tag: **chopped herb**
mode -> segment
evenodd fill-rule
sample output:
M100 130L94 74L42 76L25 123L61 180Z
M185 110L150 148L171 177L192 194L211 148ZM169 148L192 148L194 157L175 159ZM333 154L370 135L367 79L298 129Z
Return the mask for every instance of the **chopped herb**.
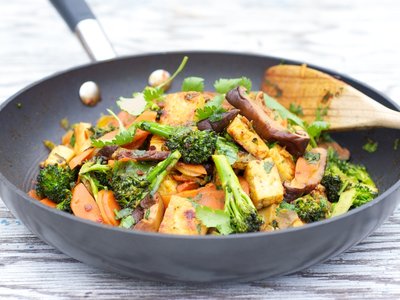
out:
M75 133L73 133L70 140L70 144L73 148L75 146L76 140Z
M327 91L325 95L323 96L322 101L323 103L327 103L330 99L334 97L334 94L332 92L328 91Z
M324 121L315 121L308 125L306 127L307 133L309 134L310 138L310 142L313 147L317 147L317 143L316 142L319 138L321 134L322 131L329 129L329 123Z
M197 223L199 224L196 224L196 229L198 234L201 234L202 228L201 223Z
M182 91L192 91L203 92L204 90L204 79L200 77L188 77L184 79L182 85Z
M197 121L200 121L205 119L210 118L210 121L217 121L221 119L222 118L221 114L227 111L221 107L222 103L224 99L224 95L216 95L213 99L207 102L203 108L198 108L196 111L196 117Z
M196 213L196 217L208 228L216 228L222 235L227 235L233 232L230 223L230 217L225 211L221 210L215 210L203 205L195 205Z
M291 112L298 116L304 116L303 110L301 106L301 105L293 103L290 103L289 110Z
M395 150L399 149L400 143L400 139L398 138L396 138L394 142L393 149Z
M225 94L229 91L239 86L241 86L245 87L247 91L251 91L252 85L252 83L250 79L245 77L240 77L242 78L238 78L228 79L222 78L214 82L214 87L217 92L221 94Z
M107 111L118 121L119 125L119 132L113 139L109 140L92 139L92 145L95 147L99 148L110 145L119 145L117 146L125 145L131 142L132 142L134 136L136 132L136 127L132 126L127 129L124 126L121 120L115 114L115 113L108 109Z
M267 79L265 80L265 84L275 89L275 93L274 97L279 98L282 96L283 92L281 88L276 84L271 82Z
M320 159L320 153L307 152L304 154L304 158L311 164L314 164L318 162Z
M150 215L150 209L148 209L145 211L144 218L144 219L148 220Z
M324 107L319 105L316 110L316 114L315 112L316 117L316 121L322 121L325 116L327 115L328 111L328 107Z
M60 120L60 125L64 130L68 130L70 128L69 121L67 118L64 118Z
M373 153L377 151L378 146L378 142L374 142L373 140L369 139L368 139L366 144L363 145L362 149L370 153Z
M225 155L228 160L228 162L232 165L237 161L239 148L233 141L230 141L223 137L218 137L216 144L216 149L215 153Z
M267 174L269 174L274 166L274 163L269 161L265 161L267 162L264 162L263 166L265 171L266 171Z
M54 149L56 146L52 141L48 140L44 140L43 143L46 147L50 150Z
M278 220L274 220L271 222L271 226L275 229L279 229L279 225L277 221Z

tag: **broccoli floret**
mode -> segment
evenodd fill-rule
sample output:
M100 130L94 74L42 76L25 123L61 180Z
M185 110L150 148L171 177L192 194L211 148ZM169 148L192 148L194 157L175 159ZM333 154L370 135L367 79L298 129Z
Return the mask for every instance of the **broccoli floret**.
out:
M37 177L36 192L39 197L47 198L57 203L57 208L66 211L70 211L70 203L72 196L71 189L75 183L76 177L76 173L68 167L62 167L58 165L48 165L41 169Z
M173 168L182 155L178 151L174 151L165 160L160 162L153 167L149 164L130 161L117 163L114 169L111 181L111 188L113 191L118 202L122 208L136 208L143 199L148 196L153 196L158 189L162 181L168 173L171 168Z
M232 231L236 233L254 232L259 231L260 227L263 223L262 218L258 215L257 210L250 198L243 190L237 177L225 155L213 155L212 158L215 164L217 172L221 182L221 184L225 192L225 202L224 211L230 216Z
M309 194L293 201L294 209L297 213L300 219L305 222L308 223L314 222L325 219L329 215L331 206L329 202L325 198L321 197L314 198Z
M204 163L210 159L216 148L217 135L214 131L206 130L202 131L198 130L193 130L188 127L178 126L176 127L168 125L159 124L154 122L142 121L137 124L138 128L152 133L153 134L166 138L166 145L172 152L177 150L182 154L182 159L185 163L198 164Z
M97 195L99 190L108 189L111 187L110 182L112 174L111 167L106 163L108 162L101 157L96 157L96 158L87 162L83 164L79 172L82 181L88 183L88 184L95 199L97 199Z
M328 162L321 184L325 187L328 198L331 202L342 202L338 207L334 209L334 215L346 212L351 207L357 207L370 201L376 196L378 191L373 181L364 166L351 163L347 161L339 159L337 154L331 147L328 151ZM346 191L347 192L342 198L341 195Z

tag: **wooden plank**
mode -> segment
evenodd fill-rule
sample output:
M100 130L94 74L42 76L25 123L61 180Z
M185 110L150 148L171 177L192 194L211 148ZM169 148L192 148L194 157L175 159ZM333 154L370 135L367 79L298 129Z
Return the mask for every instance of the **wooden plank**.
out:
M118 0L110 1L88 0L119 54L126 54L184 49L213 49L252 52L285 57L318 64L341 71L368 83L395 99L400 99L400 61L397 56L400 43L398 37L400 2L392 0L376 1L371 0L361 1L329 0L316 2L311 0L232 1L224 0L219 1L205 0L196 2L151 0L147 1L134 1ZM14 218L0 200L0 299L69 299L73 298L114 299L125 298L208 299L212 298L277 299L400 299L400 210L372 235L345 253L328 261L293 275L250 283L202 285L168 284L135 280L89 267L66 256L32 235L19 221ZM47 1L32 1L16 0L0 2L0 39L2 43L0 50L0 100L4 99L31 82L60 70L87 62L87 57L76 40Z

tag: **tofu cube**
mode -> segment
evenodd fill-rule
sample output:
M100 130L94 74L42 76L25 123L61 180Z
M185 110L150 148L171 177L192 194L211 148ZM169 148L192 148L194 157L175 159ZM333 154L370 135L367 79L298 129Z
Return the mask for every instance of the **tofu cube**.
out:
M163 233L185 235L205 235L207 231L207 227L202 224L196 217L195 209L192 203L186 198L180 197L175 195L171 197L168 207L165 212L164 217L159 228L159 232Z
M263 160L256 160L250 161L245 170L244 176L247 181L249 185L250 191L250 196L256 208L260 209L268 206L275 203L279 203L283 200L284 190L277 167L272 158L267 158Z

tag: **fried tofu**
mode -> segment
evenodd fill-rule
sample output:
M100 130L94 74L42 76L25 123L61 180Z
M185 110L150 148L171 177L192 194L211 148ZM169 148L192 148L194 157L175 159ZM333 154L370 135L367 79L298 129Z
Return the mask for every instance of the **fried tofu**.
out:
M259 159L263 159L267 157L269 153L269 149L265 142L261 138L253 129L250 122L244 117L239 114L230 124L227 128L227 131L230 136L247 151L254 156Z
M186 198L180 197L175 195L171 197L168 207L165 212L164 217L161 223L159 230L160 233L176 234L185 235L205 235L207 231L207 227L200 222L196 217L195 209L192 203Z
M263 160L256 160L250 161L245 170L244 176L247 181L249 185L250 191L250 196L257 210L275 203L279 203L283 200L284 190L277 167L272 158L267 158Z
M274 147L270 148L269 152L269 156L272 158L278 169L279 174L282 181L282 182L287 181L291 182L290 181L294 178L295 174L295 164L292 156L289 152L279 145L276 144Z

